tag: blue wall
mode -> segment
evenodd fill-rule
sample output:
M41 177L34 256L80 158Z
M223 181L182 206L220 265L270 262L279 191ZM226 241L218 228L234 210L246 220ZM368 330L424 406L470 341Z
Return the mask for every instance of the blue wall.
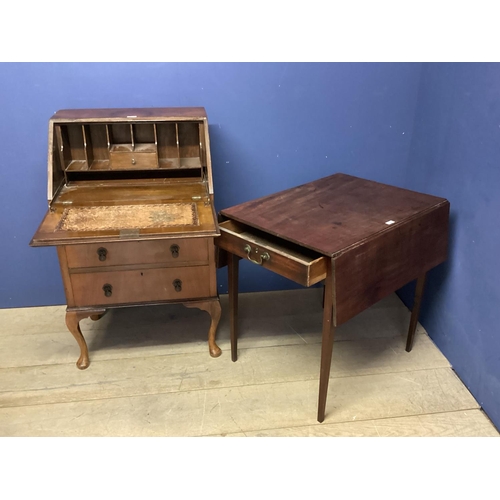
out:
M424 296L421 322L494 423L500 429L500 233L499 229L500 207L500 64L474 64L423 64L411 151L405 184L410 189L425 191L448 198L451 205L451 235L449 261L431 272ZM401 293L404 300L411 304L410 286Z
M0 250L0 307L34 306L65 303L55 248L28 248L28 243L46 211L46 168L48 120L56 110L64 108L186 106L205 106L209 117L216 206L217 210L340 171L398 185L404 184L411 140L421 64L323 64L301 63L283 64L169 63L161 64L42 63L38 64L0 64L0 150L1 245ZM241 291L291 288L296 284L243 261L241 268ZM227 291L226 269L219 272L220 292Z
M64 303L64 295L54 248L28 248L28 243L46 210L47 121L60 108L179 106L205 106L209 117L217 210L340 171L444 197L451 201L451 232L449 261L430 272L421 315L422 323L495 424L500 428L500 260L500 236L496 224L500 209L500 64L267 64L67 64L0 64L0 206L0 308ZM241 265L241 291L284 289L296 286L291 282L243 261ZM220 292L226 292L226 270L219 270ZM403 299L411 305L412 285L400 291Z

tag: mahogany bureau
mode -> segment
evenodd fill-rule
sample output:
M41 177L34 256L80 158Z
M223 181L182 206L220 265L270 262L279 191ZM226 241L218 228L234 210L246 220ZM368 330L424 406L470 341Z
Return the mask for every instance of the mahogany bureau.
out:
M310 286L324 280L325 285L318 411L318 422L324 421L334 335L336 328L389 294L417 278L415 299L410 321L406 350L411 351L427 271L446 260L448 239L449 201L443 199L339 173L322 179L222 210L219 215L220 236L216 241L219 250L219 266L228 262L231 347L232 361L237 359L238 260L243 258L305 286Z
M153 109L107 109L63 110L56 113L49 121L48 177L48 197L49 209L30 244L34 246L56 245L67 302L66 324L78 343L81 352L76 366L82 370L89 366L88 348L79 326L79 321L87 316L97 321L108 308L169 303L175 302L207 311L212 316L208 339L210 355L217 357L221 352L214 339L221 311L217 293L214 238L219 236L213 202L213 188L208 123L204 108L158 108Z

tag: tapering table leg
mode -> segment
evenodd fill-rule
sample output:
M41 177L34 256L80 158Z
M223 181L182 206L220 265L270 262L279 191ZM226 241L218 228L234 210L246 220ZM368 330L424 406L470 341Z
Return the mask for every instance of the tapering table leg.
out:
M321 359L319 393L318 412L318 421L323 423L325 416L325 412L327 397L332 354L335 329L333 321L333 292L332 261L327 262L327 276L325 282L322 337Z
M420 311L421 302L425 285L426 277L426 272L417 279L414 302L411 315L410 322L407 339L406 350L408 353L412 350L416 328Z
M219 298L215 298L210 300L184 303L184 306L191 308L197 308L205 311L209 313L211 317L211 323L208 336L209 352L212 357L219 357L222 352L216 343L216 333L221 315L221 308Z
M237 347L238 325L238 289L239 267L239 257L233 254L228 254L228 290L230 314L230 329L231 351L231 358L233 362L237 361Z

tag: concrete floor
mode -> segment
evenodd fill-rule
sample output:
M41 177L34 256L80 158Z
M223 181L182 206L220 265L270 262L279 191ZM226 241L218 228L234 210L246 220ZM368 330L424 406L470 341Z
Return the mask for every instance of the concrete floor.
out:
M65 326L63 306L0 310L0 436L500 436L497 431L419 324L413 352L404 351L409 312L395 294L391 295L338 329L334 349L325 421L322 425L316 421L322 316L321 288L279 292L240 294L240 333L238 362L232 363L230 357L227 296L221 296L223 314L218 332L218 342L223 351L221 358L211 359L206 341L209 323L208 313L175 305L111 310L99 321L83 320L80 325L89 346L91 366L83 372L74 366L80 350Z

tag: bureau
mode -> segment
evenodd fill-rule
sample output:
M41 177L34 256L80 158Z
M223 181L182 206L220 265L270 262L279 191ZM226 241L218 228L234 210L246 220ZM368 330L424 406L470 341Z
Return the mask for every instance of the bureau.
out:
M81 352L76 367L86 369L90 363L88 349L79 325L83 318L99 319L110 308L171 303L175 302L207 311L211 317L208 338L209 354L215 358L221 354L215 338L221 310L217 292L214 239L220 235L215 216L208 122L204 108L142 108L138 109L91 109L58 111L49 121L48 178L48 210L31 242L30 246L56 246L66 298L66 325L77 341Z

